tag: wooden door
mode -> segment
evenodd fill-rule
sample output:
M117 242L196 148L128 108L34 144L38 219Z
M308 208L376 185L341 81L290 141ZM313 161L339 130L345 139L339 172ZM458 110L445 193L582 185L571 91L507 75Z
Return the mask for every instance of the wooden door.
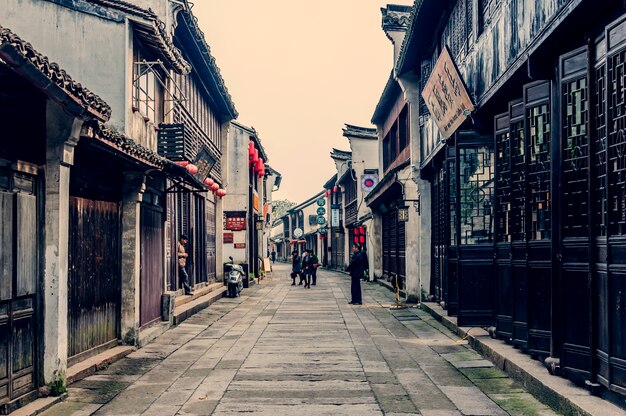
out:
M527 141L527 160L526 194L527 198L526 227L528 246L527 256L528 260L527 267L528 298L530 307L528 311L528 350L532 356L542 361L549 356L551 348L552 282L553 259L552 252L552 217L553 191L552 164L554 153L552 147L552 134L551 81L537 81L524 86L525 130Z
M216 244L216 231L217 227L216 206L215 201L209 199L206 203L206 268L207 278L209 282L213 282L217 279L216 275L217 269Z
M104 348L116 345L118 337L118 328L120 301L120 223L119 204L115 202L93 200L70 196L69 236L68 311L68 354L71 364L82 360Z
M34 391L37 387L36 376L37 364L36 344L37 340L36 325L36 291L39 272L37 204L35 177L16 173L12 178L8 175L1 179L7 179L5 189L0 191L0 411L3 404Z
M164 283L163 268L163 217L162 210L156 205L143 203L141 207L140 222L140 265L140 325L144 327L161 318L161 303ZM144 202L146 202L146 196L149 195L148 199L156 195L148 194L144 194Z
M457 150L457 201L456 210L457 214L458 270L458 326L493 326L495 304L495 292L493 248L494 221L493 216L494 192L493 149L491 141L482 136L464 132L457 134L456 144Z
M495 319L496 333L499 338L511 342L513 331L513 314L514 296L512 277L512 251L511 243L512 239L511 216L512 211L511 190L511 143L510 116L508 112L495 116L494 120L496 169L495 174L495 200L496 232L495 239L496 303L496 314Z
M560 165L556 173L560 180L559 212L558 219L559 225L558 270L559 276L557 297L554 301L555 306L553 316L553 337L557 346L554 352L561 360L561 367L564 373L580 382L589 379L591 368L590 333L590 238L589 133L590 110L588 70L588 51L586 46L561 56L559 69L560 77L560 120L559 139Z

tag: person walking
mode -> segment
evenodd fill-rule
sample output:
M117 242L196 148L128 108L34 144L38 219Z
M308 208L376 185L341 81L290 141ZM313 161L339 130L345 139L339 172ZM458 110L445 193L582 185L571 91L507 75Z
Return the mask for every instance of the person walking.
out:
M352 300L348 304L355 305L362 305L361 280L363 277L366 265L365 264L365 257L362 252L360 244L355 244L353 247L353 255L350 263L347 269L349 271L351 278L351 294Z
M276 258L276 251L273 249L272 248L271 255L271 260L274 265Z
M301 272L302 268L302 260L299 254L298 250L293 250L292 253L292 271L291 275L292 281L292 286L296 285L295 281L297 276L299 276Z
M308 249L304 249L302 259L302 264L300 276L300 280L299 285L302 285L304 282L304 288L307 288L308 263L309 257L309 253Z
M185 245L187 244L188 240L185 235L181 235L177 247L177 252L179 268L179 278L183 286L185 295L192 295L193 293L189 284L189 277L186 270L186 263L188 256L186 252Z

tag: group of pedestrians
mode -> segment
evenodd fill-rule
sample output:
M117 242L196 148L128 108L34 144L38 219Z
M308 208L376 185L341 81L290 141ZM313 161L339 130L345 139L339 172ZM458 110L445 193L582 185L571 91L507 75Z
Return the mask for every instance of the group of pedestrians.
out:
M298 285L304 285L305 289L316 285L317 269L320 266L318 256L310 249L305 249L301 257L298 250L293 250L292 255L292 270L291 274L292 282L292 286L296 286L296 278L300 278ZM365 252L360 244L353 245L353 254L347 269L351 277L351 300L348 304L355 305L362 305L361 279L364 277L365 272L368 268L368 260Z
M315 286L317 277L317 268L320 266L318 257L311 249L305 249L301 257L297 249L292 252L292 271L291 275L292 281L292 286L296 286L296 278L300 278L298 285L304 285L305 288L311 288L311 282L313 286Z

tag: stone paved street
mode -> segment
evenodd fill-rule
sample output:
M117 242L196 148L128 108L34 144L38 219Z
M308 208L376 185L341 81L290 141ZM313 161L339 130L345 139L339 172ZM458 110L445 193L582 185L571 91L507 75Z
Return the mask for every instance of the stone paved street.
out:
M447 416L458 415L551 415L555 414L465 345L456 337L423 312L416 309L389 310L393 294L376 284L364 284L364 306L349 306L349 278L343 274L320 270L317 286L309 290L299 286L292 287L286 265L276 265L273 280L245 290L240 298L221 300L163 335L151 344L92 376L71 386L69 399L47 411L43 415L228 415L251 414L274 415L407 415Z

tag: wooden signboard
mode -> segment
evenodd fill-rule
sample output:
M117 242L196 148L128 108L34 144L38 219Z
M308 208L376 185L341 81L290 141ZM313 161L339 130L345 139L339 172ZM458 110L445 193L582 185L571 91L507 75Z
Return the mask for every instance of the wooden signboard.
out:
M460 126L465 121L466 117L474 111L474 106L462 80L461 76L446 47L441 53L433 70L422 92L422 96L444 140L450 137Z
M266 277L269 276L270 280L272 277L272 270L271 263L269 258L265 257L264 259L263 257L263 270Z

